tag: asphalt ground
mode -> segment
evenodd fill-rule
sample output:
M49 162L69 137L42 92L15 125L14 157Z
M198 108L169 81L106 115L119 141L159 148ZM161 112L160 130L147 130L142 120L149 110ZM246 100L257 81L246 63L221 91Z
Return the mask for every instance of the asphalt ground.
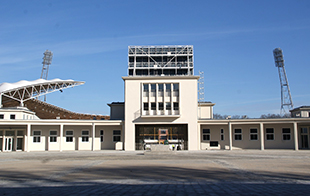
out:
M224 151L210 150L212 151L194 151L160 152L138 151L133 152L117 151L97 151L45 152L20 152L0 153L0 195L310 195L310 150L295 151L291 150L246 150Z

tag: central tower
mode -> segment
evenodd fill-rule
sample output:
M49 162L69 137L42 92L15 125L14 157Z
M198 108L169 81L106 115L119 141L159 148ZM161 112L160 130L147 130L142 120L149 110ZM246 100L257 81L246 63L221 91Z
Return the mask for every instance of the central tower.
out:
M163 76L186 75L193 75L194 72L193 67L193 46L189 45L184 45L180 46L128 46L128 76Z

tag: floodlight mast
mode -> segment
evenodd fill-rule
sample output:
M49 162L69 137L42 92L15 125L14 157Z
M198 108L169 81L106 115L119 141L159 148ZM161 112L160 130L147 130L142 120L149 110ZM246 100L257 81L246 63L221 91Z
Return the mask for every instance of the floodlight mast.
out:
M48 75L49 65L50 65L52 61L53 53L51 51L47 50L43 53L44 55L43 60L42 64L43 64L41 75L41 77L39 78L47 80ZM44 95L44 101L46 101L46 95Z
M289 112L285 110L288 109L288 110L293 109L293 104L291 95L288 81L286 73L284 66L283 52L282 51L280 48L277 48L273 50L274 58L275 62L275 66L278 67L279 76L281 88L281 106L280 113L282 114L286 114Z

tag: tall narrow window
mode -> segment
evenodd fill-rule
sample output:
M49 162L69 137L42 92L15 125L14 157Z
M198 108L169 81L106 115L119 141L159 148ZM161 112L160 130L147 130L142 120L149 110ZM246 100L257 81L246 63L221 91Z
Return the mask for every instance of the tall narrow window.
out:
M266 140L274 140L274 129L272 128L266 128Z
M171 104L172 103L168 102L166 104L166 110L171 110Z
M149 109L149 104L150 103L147 102L143 103L143 109L144 111L148 111Z
M82 133L82 142L89 142L89 131L87 130L83 130Z
M157 103L153 102L151 104L151 110L156 110L156 104Z
M164 95L170 97L171 95L171 84L165 84L166 86L166 95Z
M242 140L242 129L235 129L234 132L234 139L237 140Z
M121 141L121 131L119 130L113 130L113 142L116 142Z
M156 84L151 84L151 96L154 97L156 96Z
M66 142L73 142L73 131L66 131Z
M210 141L210 129L203 129L203 140L206 141Z
M179 110L179 103L178 102L174 102L173 105L173 110Z
M100 141L103 142L104 140L104 130L100 130Z
M250 140L258 140L258 130L256 128L252 128L251 130L250 128Z
M50 142L57 142L57 131L50 131Z
M41 131L33 131L33 143L40 143L41 141Z
M143 84L143 95L144 97L148 97L149 89L149 84Z
M224 129L221 129L221 139L223 142L224 138Z
M290 140L291 138L290 128L283 128L282 130L283 140Z
M179 84L178 83L174 83L173 86L173 96L179 96Z
M163 90L163 84L158 84L158 96L162 97L163 96L163 92L164 88Z
M159 110L163 110L164 108L163 102L159 102L158 104L158 108Z

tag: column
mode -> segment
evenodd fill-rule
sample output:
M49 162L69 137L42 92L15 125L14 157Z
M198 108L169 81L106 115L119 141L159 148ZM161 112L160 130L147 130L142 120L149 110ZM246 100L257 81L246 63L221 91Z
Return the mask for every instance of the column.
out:
M0 96L0 108L2 108L3 107L2 102L2 94L4 93L1 93Z
M298 145L298 135L297 122L294 122L294 129L293 127L294 131L293 129L294 133L294 140L295 150L298 151L299 150Z
M263 123L260 123L260 134L261 146L261 150L262 150L266 149L264 147L264 139L265 141L264 134L264 130Z
M59 145L60 143L59 149L61 153L62 150L63 136L63 129L64 125L62 124L60 124L60 142Z
M31 143L30 138L31 128L31 124L27 124L27 142L26 140L27 146L27 150L25 151L29 152L30 150L30 146L29 148L30 144L30 141Z
M95 137L95 125L96 124L92 123L92 151L94 151Z
M228 122L229 137L229 150L232 150L232 126L230 122Z

